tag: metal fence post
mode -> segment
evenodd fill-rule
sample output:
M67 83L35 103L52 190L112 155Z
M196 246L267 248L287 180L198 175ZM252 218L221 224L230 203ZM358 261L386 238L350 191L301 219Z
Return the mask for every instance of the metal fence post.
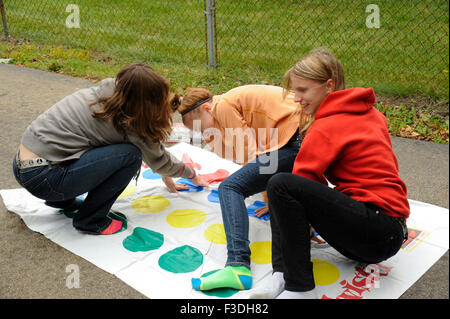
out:
M6 39L10 38L9 37L9 33L7 25L6 16L5 8L4 5L3 0L0 0L0 9L2 17L3 25L4 30Z
M216 45L215 22L215 0L206 0L206 7L205 14L206 18L207 40L208 69L216 67Z

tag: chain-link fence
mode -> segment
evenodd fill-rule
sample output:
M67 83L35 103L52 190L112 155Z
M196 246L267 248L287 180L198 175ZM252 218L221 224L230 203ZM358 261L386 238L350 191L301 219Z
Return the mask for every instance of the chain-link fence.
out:
M129 60L145 60L149 61L172 60L189 63L205 63L205 25L202 1L184 1L180 0L170 1L148 1L132 0L128 1L65 0L4 0L10 36L28 39L34 42L61 45L103 52Z
M219 55L219 61L240 60L258 67L285 70L295 63L301 55L316 47L328 47L338 56L345 68L347 76L353 86L370 83L389 86L395 91L411 91L448 92L448 37L449 31L448 18L449 6L448 1L369 1L321 1L313 0L291 1L221 1L217 0L217 36Z
M32 42L54 44L103 52L126 61L164 61L189 65L207 65L236 73L243 72L265 75L254 77L254 82L272 78L277 79L304 54L316 47L327 47L340 59L345 68L348 84L353 85L371 86L391 93L436 95L448 97L449 41L449 2L445 0L381 0L377 1L329 0L156 0L149 1L131 0L104 1L95 0L4 0L7 21L11 37L28 39Z

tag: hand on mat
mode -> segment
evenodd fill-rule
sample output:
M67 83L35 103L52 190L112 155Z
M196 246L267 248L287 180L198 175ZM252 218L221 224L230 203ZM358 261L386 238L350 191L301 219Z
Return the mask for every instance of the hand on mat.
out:
M312 226L310 226L310 233L311 241L312 241L318 244L323 245L321 244L326 244L326 241L322 240L318 235Z
M258 217L260 217L268 213L269 213L269 208L268 206L264 206L264 207L259 208L255 210L255 215Z
M162 179L169 191L170 192L175 193L179 191L177 190L188 190L189 188L188 186L181 184L175 183L171 177L164 177L163 175Z
M314 233L311 238L311 240L317 243L318 244L326 244L326 241L323 240L316 235L316 233Z
M196 186L200 186L207 187L209 186L208 182L207 182L197 175L194 178L190 179Z

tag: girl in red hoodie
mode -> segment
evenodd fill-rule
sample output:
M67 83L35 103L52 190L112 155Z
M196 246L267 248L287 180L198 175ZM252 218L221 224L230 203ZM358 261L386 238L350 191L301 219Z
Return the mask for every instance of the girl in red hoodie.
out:
M364 263L378 263L389 258L397 253L407 235L406 220L410 216L405 183L399 178L398 163L392 147L385 117L374 107L375 97L373 89L357 88L345 89L344 73L341 65L332 54L325 50L314 50L285 74L285 89L292 89L295 94L294 100L305 113L310 116L310 123L303 129L304 139L296 159L292 173L280 173L273 176L268 183L269 210L271 214L273 275L271 284L263 292L263 297L294 298L317 298L310 252L310 225L334 248L348 258ZM328 182L335 186L330 188Z

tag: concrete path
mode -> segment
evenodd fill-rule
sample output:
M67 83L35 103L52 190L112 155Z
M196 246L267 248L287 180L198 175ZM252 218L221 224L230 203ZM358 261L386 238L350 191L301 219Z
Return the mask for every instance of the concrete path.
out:
M18 216L7 211L0 199L0 298L146 298L144 296L117 278L54 243L43 236L28 229ZM96 84L87 80L10 65L0 64L0 132L1 136L0 147L0 189L16 188L20 187L12 174L11 161L16 151L25 128L37 116L63 97L81 88L88 87ZM400 174L408 188L408 198L449 208L449 145L392 137L395 152L399 160ZM449 265L448 252L401 297L410 299L449 298ZM81 288L66 288L66 267L71 264L79 265Z

